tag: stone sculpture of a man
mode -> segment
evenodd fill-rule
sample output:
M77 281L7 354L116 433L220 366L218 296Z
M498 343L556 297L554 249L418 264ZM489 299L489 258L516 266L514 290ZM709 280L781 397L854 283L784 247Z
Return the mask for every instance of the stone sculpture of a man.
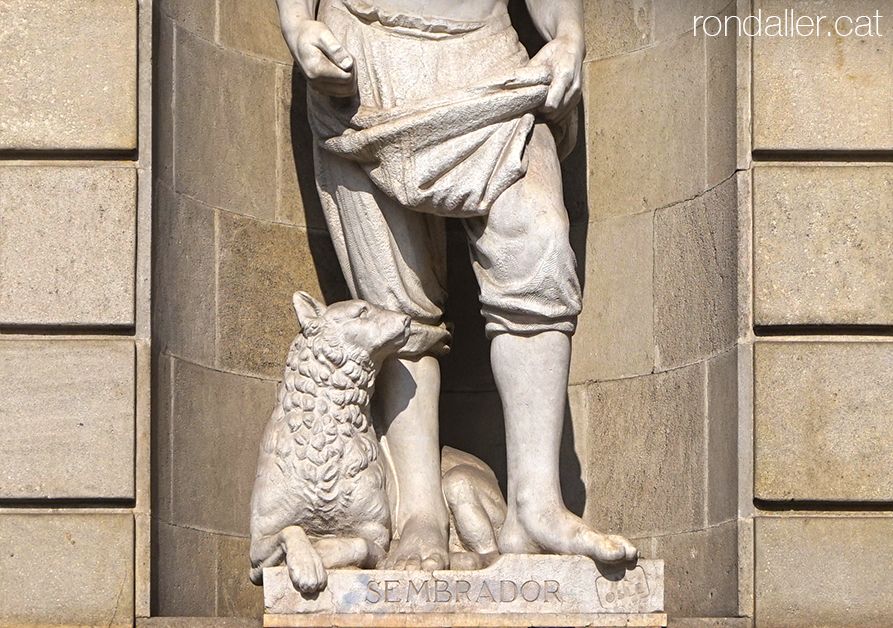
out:
M565 407L571 340L582 301L562 198L558 152L548 122L560 125L579 103L584 45L581 0L526 0L532 19L548 43L530 61L510 24L505 0L277 0L286 41L308 81L318 189L342 268L354 296L428 324L439 325L444 293L445 234L443 216L461 217L467 232L491 349L492 368L504 408L507 438L508 514L498 540L501 553L583 554L605 563L633 559L637 551L625 538L597 533L565 508L559 487L558 454ZM438 426L439 364L432 355L411 359L393 358L383 366L378 381L382 419L401 495L393 534L398 541L384 567L433 570L448 567L448 515L440 488Z

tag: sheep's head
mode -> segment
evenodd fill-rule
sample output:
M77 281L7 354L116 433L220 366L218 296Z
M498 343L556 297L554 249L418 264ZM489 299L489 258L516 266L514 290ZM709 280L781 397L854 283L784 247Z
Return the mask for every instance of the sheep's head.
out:
M327 307L306 293L297 291L293 298L294 307L304 336L308 338L315 337L334 350L343 354L345 359L371 359L376 362L395 352L405 345L410 336L410 320L408 316L380 308L361 300L354 300L339 302Z

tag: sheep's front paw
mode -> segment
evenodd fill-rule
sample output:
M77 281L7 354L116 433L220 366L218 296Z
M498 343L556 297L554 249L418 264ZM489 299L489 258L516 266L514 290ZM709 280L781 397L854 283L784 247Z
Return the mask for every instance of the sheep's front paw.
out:
M290 578L295 588L302 593L313 593L321 590L327 585L327 572L318 553L309 544L296 549L287 549L286 561Z

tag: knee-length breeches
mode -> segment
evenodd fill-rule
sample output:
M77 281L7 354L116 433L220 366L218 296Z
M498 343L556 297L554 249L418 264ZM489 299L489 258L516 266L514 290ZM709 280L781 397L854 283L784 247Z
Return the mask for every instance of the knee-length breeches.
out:
M423 182L402 180L394 187L392 171L406 172L402 164L388 171L387 186L380 183L389 164L369 163L366 153L360 158L331 150L334 120L345 108L344 104L312 93L310 100L311 125L317 138L315 149L317 186L338 257L353 296L408 315L423 323L439 324L445 298L446 258L444 217L451 214L461 218L466 231L488 336L503 332L529 334L552 329L572 334L581 308L581 294L568 234L568 220L562 197L561 174L554 139L547 125L534 122L530 111L509 117L487 101L483 115L499 117L462 136L409 155L413 166L428 177ZM436 27L378 14L356 0L344 0L347 10L336 3L320 16L355 58L359 96L336 140L349 139L356 130L357 111L395 111L406 103L425 102L435 95L448 94L524 66L528 60L504 14L478 27L440 22ZM385 135L405 144L418 141L418 115L402 137L387 126ZM429 173L437 166L445 173L438 180ZM371 142L377 151L382 141L378 135ZM464 192L460 183L468 183L470 192ZM460 168L473 166L466 176ZM488 154L496 155L487 166Z

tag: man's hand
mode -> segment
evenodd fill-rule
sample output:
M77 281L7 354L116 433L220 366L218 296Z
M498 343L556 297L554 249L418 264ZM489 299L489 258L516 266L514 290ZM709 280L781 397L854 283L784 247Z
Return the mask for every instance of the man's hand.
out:
M308 19L298 20L290 29L283 28L283 33L289 48L312 88L325 95L339 97L353 96L357 90L353 58L329 29L321 22Z
M585 54L585 44L582 37L575 34L557 37L544 45L531 61L531 65L542 65L550 68L552 72L552 79L546 101L540 109L548 120L560 120L579 104L581 97L581 85L582 65Z

